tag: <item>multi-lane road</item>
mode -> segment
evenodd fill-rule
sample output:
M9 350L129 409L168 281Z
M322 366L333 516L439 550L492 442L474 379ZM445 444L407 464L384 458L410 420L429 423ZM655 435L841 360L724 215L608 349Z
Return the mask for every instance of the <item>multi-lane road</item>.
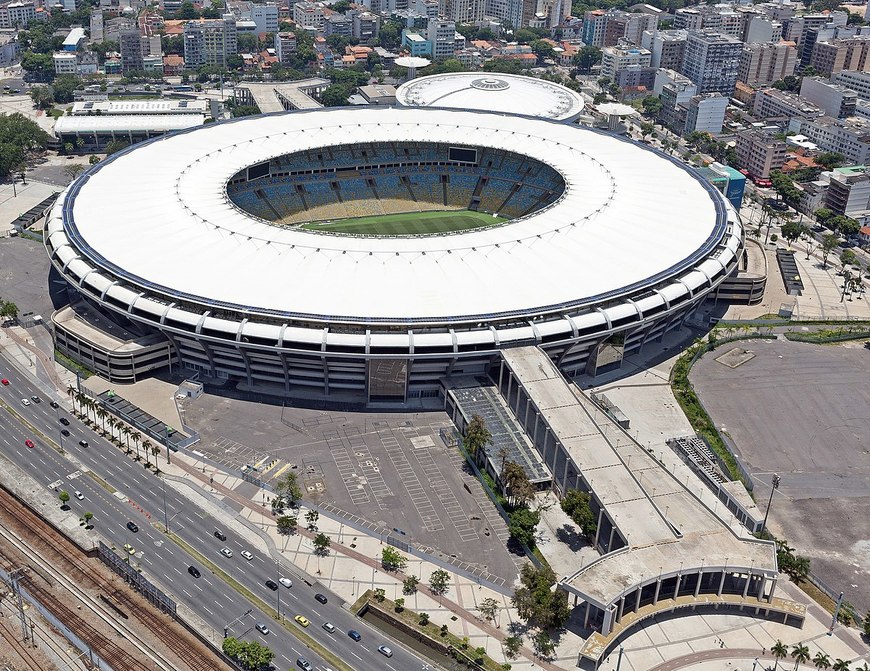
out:
M49 445L9 412L0 411L0 452L26 469L46 487L46 497L56 497L63 489L72 495L68 505L76 513L93 512L92 524L123 554L126 543L136 552L130 559L148 576L167 588L175 600L191 608L221 636L227 624L231 636L257 640L274 650L276 669L297 668L298 657L308 659L315 670L324 671L331 666L303 643L159 531L150 522L168 519L173 532L264 602L278 609L291 628L300 627L292 618L301 614L311 622L305 632L354 669L361 671L406 671L426 667L421 659L341 607L341 599L319 585L308 586L290 565L280 564L245 541L231 525L218 522L163 482L61 407L52 409L50 401L31 381L0 358L0 377L10 382L0 387L0 398L38 430L58 444L63 440L63 450L118 491L116 496ZM273 590L266 586L267 579L277 582L280 577L289 577L294 585ZM394 654L389 659L377 651L380 644L388 645ZM357 643L346 633L353 628L363 635ZM265 624L271 632L265 635L256 630L257 623ZM187 571L193 564L202 575L197 579ZM41 397L41 403L21 403L35 395ZM325 605L314 599L318 592L328 597ZM213 535L218 528L227 536L224 542ZM325 622L334 624L334 634L322 629ZM254 557L247 561L240 553L248 549ZM232 558L220 553L224 546L232 551ZM129 531L128 521L138 526L138 532ZM68 419L69 426L61 425L59 418ZM69 438L61 435L62 428L70 432ZM80 440L88 441L87 449L79 445ZM72 494L81 491L82 501Z

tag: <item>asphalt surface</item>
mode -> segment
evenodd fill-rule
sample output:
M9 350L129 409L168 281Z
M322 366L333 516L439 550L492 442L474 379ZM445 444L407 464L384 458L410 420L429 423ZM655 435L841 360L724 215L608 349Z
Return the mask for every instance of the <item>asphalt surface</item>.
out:
M290 565L278 567L272 557L253 550L230 526L219 523L169 487L165 488L166 514L163 505L164 492L160 479L61 408L51 408L47 397L8 363L0 367L0 377L9 379L10 386L0 386L0 398L44 434L50 437L68 452L125 496L120 500L35 435L9 412L0 411L0 452L31 472L46 485L46 496L56 497L55 489L68 491L72 497L68 505L79 516L87 511L93 513L92 525L112 541L120 555L128 542L136 552L130 561L141 566L143 573L168 588L175 599L198 613L220 635L230 621L229 635L261 641L275 652L275 668L295 668L298 657L305 657L320 671L331 667L300 641L191 557L150 523L169 519L171 530L265 602L277 607L280 597L280 611L292 628L300 626L291 620L300 613L312 622L305 632L358 671L402 671L423 668L423 660L343 609L339 598L320 585L307 586ZM263 583L284 576L292 578L293 588L280 587L274 592ZM61 437L60 416L69 419L70 437ZM387 659L376 650L383 643L393 649L393 658ZM202 576L197 580L187 572L188 566L197 564ZM354 642L346 633L352 628L363 634L361 642ZM318 591L328 596L330 602L321 605L313 598ZM24 406L20 399L41 396L42 402ZM256 623L263 623L272 631L264 636L255 629ZM337 627L332 635L321 627L327 620ZM212 535L219 527L228 538L222 542ZM150 519L123 499L127 498L150 514ZM233 558L227 558L219 552L223 546L232 550ZM127 530L128 520L139 526L137 534ZM254 557L249 562L239 554L247 548ZM84 495L83 501L72 495L76 489ZM90 447L82 448L77 441L85 439ZM27 439L34 441L34 449L24 445Z

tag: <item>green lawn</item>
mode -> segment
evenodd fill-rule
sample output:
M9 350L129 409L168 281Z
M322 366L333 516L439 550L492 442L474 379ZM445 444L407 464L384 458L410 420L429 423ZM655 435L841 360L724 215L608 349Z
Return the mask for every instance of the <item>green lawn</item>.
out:
M347 233L376 236L409 236L437 234L468 230L495 225L507 220L503 217L494 216L490 214L466 210L448 211L414 212L344 219L326 222L314 222L300 225L301 229L338 233Z

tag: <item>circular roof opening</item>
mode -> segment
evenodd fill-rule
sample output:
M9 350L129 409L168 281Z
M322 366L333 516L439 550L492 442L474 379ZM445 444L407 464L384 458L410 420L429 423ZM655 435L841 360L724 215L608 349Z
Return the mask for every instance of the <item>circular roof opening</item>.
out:
M497 91L505 90L510 88L510 84L504 80L492 78L487 78L483 79L476 79L471 82L471 87L482 90Z

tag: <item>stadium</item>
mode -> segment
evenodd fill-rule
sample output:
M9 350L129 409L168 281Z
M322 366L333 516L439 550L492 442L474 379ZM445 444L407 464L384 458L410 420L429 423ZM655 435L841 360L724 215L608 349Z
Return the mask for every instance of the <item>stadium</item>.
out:
M499 360L500 349L535 343L569 376L618 368L623 358L673 329L735 269L744 241L738 218L715 187L666 155L609 134L553 120L496 113L433 108L366 108L282 112L209 125L132 146L93 167L66 189L50 213L44 240L53 265L67 283L71 305L52 316L58 350L115 381L129 381L169 364L194 369L206 378L272 394L392 402L439 395L446 376L484 373Z

